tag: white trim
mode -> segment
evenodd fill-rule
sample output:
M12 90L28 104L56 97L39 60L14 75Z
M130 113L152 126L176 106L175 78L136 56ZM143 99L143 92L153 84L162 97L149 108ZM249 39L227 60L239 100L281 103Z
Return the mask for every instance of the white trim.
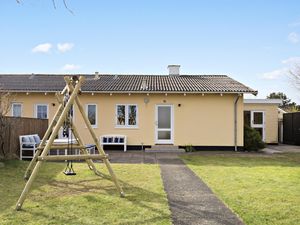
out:
M253 110L254 111L249 111L251 112L250 119L250 124L252 128L262 128L262 140L265 141L266 134L264 133L266 132L265 125L265 111ZM263 119L262 117L263 121L262 124L254 124L254 113L262 113Z
M277 112L280 112L284 114L284 113L288 113L287 112L280 108L276 109L279 111Z
M131 129L135 129L139 128L138 123L139 125L139 120L138 105L136 104L116 104L115 107L115 128L122 128ZM129 106L135 106L136 108L136 125L128 125L128 120L129 112L128 110ZM118 109L117 111L118 106L125 106L125 125L118 125Z
M174 106L169 104L156 104L155 107L155 144L174 144ZM158 128L158 108L160 107L170 107L171 125L170 129ZM170 140L158 140L158 131L171 131Z
M47 108L47 115L46 119L49 119L49 104L41 103L36 103L38 104L34 104L34 118L37 118L37 107L40 106L46 106Z
M82 91L83 95L85 93L92 93L97 94L95 93L104 94L122 94L126 93L137 94L145 94L149 93L154 94L166 94L164 93L173 94L184 94L182 93L191 94L204 94L202 93L209 94L221 94L219 93L228 94L255 94L258 92L256 91L236 92L232 91L228 92L204 91L151 91L147 90L143 91L99 91L93 90L91 91ZM44 93L45 91L35 91L31 90L30 92L23 90L7 90L13 93ZM58 91L47 91L49 93L55 93L60 90L56 90Z
M279 104L277 105L282 104L282 100L280 99L244 99L244 104Z
M93 124L95 125L91 124L92 128L97 128L98 126L98 107L96 103L87 103L86 106L86 114L88 118L88 106L92 105L96 106L95 119L95 124Z
M11 108L11 116L15 117L14 116L14 105L20 105L21 107L21 113L20 117L22 117L23 113L23 104L22 103L14 102L13 101Z

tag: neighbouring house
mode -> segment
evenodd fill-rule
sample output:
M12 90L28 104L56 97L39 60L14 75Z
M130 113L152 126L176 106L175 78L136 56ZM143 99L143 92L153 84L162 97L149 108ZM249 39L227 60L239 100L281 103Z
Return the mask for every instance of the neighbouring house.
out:
M282 104L282 100L278 99L244 99L244 123L249 126L257 130L261 135L263 141L269 144L278 144L278 140L282 137L282 123L280 123L280 116L282 119L282 112L278 110L278 105Z
M119 134L127 136L128 149L138 149L142 146L151 146L161 144L180 146L192 145L199 149L238 149L243 147L244 108L249 111L256 110L253 104L244 104L243 94L250 93L256 95L256 91L225 75L180 75L179 65L169 65L169 75L108 75L96 73L92 75L85 75L86 79L82 87L82 92L80 96L81 102L86 106L86 112L95 131L98 136L109 134ZM12 105L11 116L46 118L51 120L58 107L54 92L61 91L66 86L62 75L22 74L8 75L2 74L0 78L0 82L3 91L13 92L16 98ZM87 134L87 128L83 125L83 121L76 106L73 109L74 121L86 143L92 142ZM265 140L272 143L277 141L277 134L271 134L277 125L276 121L270 125L270 137L268 125L262 134ZM268 104L263 108L256 108L269 114ZM258 115L253 111L255 120ZM268 115L265 122L269 122Z

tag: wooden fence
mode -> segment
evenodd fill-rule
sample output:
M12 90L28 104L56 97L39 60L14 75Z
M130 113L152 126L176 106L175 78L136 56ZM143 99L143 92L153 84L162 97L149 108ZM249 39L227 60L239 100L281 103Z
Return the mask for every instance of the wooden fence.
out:
M294 112L292 113L287 113L283 114L283 143L286 144L300 145L300 112Z
M5 117L4 120L5 127L4 128L4 147L6 154L6 158L18 158L20 149L19 142L19 135L37 134L42 138L44 135L48 127L48 119L25 118L19 117ZM3 156L0 151L0 158L5 156Z

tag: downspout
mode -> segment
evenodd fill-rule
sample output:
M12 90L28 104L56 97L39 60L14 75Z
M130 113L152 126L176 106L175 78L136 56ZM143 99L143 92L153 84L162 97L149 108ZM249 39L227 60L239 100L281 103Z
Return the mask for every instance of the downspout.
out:
M240 95L237 95L234 102L234 149L235 151L239 150L237 148L237 105Z

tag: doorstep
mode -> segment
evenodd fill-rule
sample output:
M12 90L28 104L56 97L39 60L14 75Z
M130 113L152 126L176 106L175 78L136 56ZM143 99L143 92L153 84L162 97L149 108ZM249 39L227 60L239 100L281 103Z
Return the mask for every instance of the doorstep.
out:
M168 145L155 145L151 146L151 148L147 148L146 147L145 152L156 153L184 153L185 151L185 149L181 148L178 147L180 146Z

